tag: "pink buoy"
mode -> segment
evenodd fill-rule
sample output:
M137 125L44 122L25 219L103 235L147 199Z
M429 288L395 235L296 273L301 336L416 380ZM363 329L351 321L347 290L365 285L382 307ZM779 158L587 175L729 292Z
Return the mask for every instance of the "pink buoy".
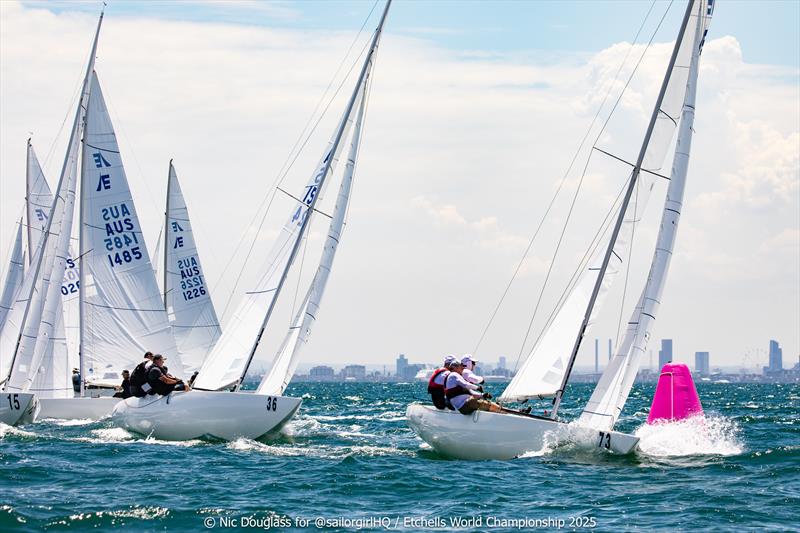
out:
M668 363L662 368L648 418L646 423L651 424L660 421L676 421L703 414L702 407L690 372L686 364L674 363Z

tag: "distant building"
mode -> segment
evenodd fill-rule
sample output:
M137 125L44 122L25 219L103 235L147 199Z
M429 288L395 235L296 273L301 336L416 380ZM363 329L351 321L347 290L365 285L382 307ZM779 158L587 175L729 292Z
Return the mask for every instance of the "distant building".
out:
M505 356L500 356L499 359L498 365L497 369L506 369L507 367L507 361Z
M399 375L400 378L405 381L411 381L415 379L418 373L426 368L426 365L422 364L407 364L404 369L402 375Z
M770 340L769 345L769 366L763 368L764 374L769 374L780 373L783 371L782 354L782 349L777 341L773 340Z
M359 381L359 380L363 381L366 377L366 367L363 365L349 365L344 367L340 373L341 378Z
M700 376L709 376L710 374L709 352L695 352L695 372Z
M396 361L396 375L401 379L406 373L406 369L408 366L408 361L404 354L400 354Z
M599 338L595 338L595 360L594 371L595 373L599 373Z
M664 365L672 361L673 359L673 343L672 339L662 339L661 342L662 347L659 351L659 365L658 370L660 371Z
M332 368L328 366L316 366L308 371L308 376L311 381L332 381L336 375Z

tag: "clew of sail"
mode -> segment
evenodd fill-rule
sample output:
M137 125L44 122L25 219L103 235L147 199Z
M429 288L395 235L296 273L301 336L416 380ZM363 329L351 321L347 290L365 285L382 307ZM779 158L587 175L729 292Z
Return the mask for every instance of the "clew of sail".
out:
M525 399L554 397L561 394L584 335L596 318L609 291L626 261L635 227L642 217L656 179L661 179L659 171L676 130L681 110L692 52L692 39L680 37L673 51L674 61L667 73L650 125L642 146L637 164L629 163L632 169L629 179L629 201L623 200L624 213L618 213L618 225L610 236L611 250L597 248L563 303L549 323L515 376L500 397L500 401L520 401ZM687 7L693 14L696 8Z
M368 76L359 95L358 109L347 161L320 262L307 294L274 360L270 371L264 376L257 390L258 394L282 395L296 370L301 349L308 341L312 327L317 318L321 301L331 270L344 225L345 216L349 202L355 165L357 159L366 100Z
M169 316L178 352L189 371L197 370L220 336L221 330L215 309L210 296L207 280L202 268L187 208L174 167L170 161L165 230L164 285L164 303Z
M170 361L171 373L179 377L186 371L179 357L145 242L123 165L115 133L96 73L91 78L91 93L87 113L82 165L81 194L82 219L80 244L82 262L80 295L82 308L81 335L82 373L86 382L107 385L118 385L122 369L131 369L140 361L145 351L164 354Z
M0 331L2 331L8 314L12 308L21 288L25 271L25 255L23 245L22 230L23 224L21 218L18 222L17 232L4 279L2 294L0 294ZM2 360L2 354L0 354L0 361ZM3 364L0 362L0 370ZM0 373L1 376L6 374Z
M601 430L609 430L613 428L624 406L638 371L641 359L651 335L662 297L676 238L682 207L690 154L695 113L696 90L700 52L710 21L710 8L702 1L695 6L691 19L694 29L692 37L685 40L691 43L693 52L687 69L689 74L685 87L685 97L668 189L663 210L661 224L647 281L629 322L623 340L602 376L579 419L579 424Z

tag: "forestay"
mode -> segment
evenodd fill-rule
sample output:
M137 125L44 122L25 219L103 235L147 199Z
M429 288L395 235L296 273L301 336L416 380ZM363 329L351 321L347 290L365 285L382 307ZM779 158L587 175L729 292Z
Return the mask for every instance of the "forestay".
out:
M642 217L656 178L663 179L659 172L676 129L685 91L692 48L691 39L684 38L677 45L674 64L667 74L663 97L654 112L654 122L650 136L645 138L640 155L642 172L637 172L635 163L629 163L632 169L629 179L636 179L635 188L623 215L603 277L598 287L598 280L607 251L605 247L598 247L567 297L552 319L517 373L500 397L500 401L519 401L531 398L554 397L559 393L570 366L574 348L580 345L580 339L595 321L607 294L626 262L634 229ZM583 332L582 327L596 286L598 291Z
M144 239L124 168L115 134L96 74L92 74L91 97L89 103L82 166L81 200L82 216L81 238L82 276L80 291L82 309L81 336L82 368L86 382L118 386L121 370L132 369L140 361L145 350L168 356L171 373L181 378L185 371L176 349L175 343Z
M661 301L673 251L682 207L693 132L698 68L702 43L710 23L711 9L705 1L697 1L689 26L695 29L684 39L689 43L693 52L689 63L680 65L690 72L685 87L685 97L668 190L663 210L661 224L647 281L627 327L626 333L579 419L579 424L602 430L611 430L623 409L639 368L641 359L649 341Z
M166 221L165 226L164 299L177 346L178 353L189 371L197 370L222 333L210 293L206 277L202 268L187 208L173 164L170 161L167 195Z
M257 390L258 394L275 395L282 395L289 383L296 369L301 349L308 341L312 327L318 316L320 303L329 277L344 225L345 216L349 202L354 171L357 158L366 101L367 80L359 96L358 111L347 161L320 262L307 294L273 362L270 370L263 378Z

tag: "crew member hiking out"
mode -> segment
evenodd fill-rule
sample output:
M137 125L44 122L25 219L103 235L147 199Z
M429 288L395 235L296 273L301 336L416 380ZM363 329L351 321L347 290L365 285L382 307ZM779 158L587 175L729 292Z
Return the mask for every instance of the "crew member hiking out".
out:
M445 394L447 398L451 403L461 414L468 415L477 410L496 412L501 412L501 407L497 404L484 399L490 397L489 395L483 395L479 390L479 386L468 382L461 375L464 369L463 363L456 360L450 366L450 373L447 378L445 386Z
M163 369L165 358L160 354L153 355L153 363L147 374L147 382L153 390L155 394L166 395L174 391L186 391L190 390L183 382L165 373Z
M448 407L452 409L448 404L445 394L445 382L447 377L450 372L448 366L455 361L455 356L449 355L445 358L443 366L435 370L429 380L427 392L431 395L433 405L438 409L444 409Z
M138 397L143 397L151 392L151 387L148 383L148 372L153 360L153 353L149 351L144 354L144 360L137 365L131 374L129 382L131 395Z

